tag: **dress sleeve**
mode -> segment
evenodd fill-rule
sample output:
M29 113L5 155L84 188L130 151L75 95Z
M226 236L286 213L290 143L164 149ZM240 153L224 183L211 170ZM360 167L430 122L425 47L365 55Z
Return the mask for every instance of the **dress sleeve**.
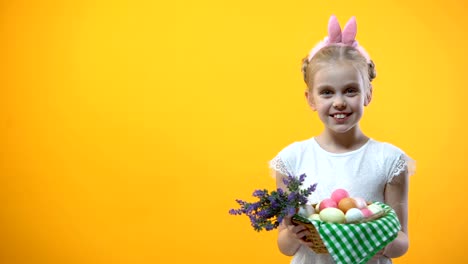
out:
M415 173L416 166L415 165L415 161L403 152L401 151L398 155L396 159L393 163L390 174L387 181L389 183L397 176L401 175L403 172L407 172L409 177Z
M270 162L269 160L269 166L273 173L272 174L274 177L274 172L279 172L284 175L288 176L291 175L295 175L294 170L295 172L294 168L296 161L296 156L298 145L297 143L292 143L279 152Z
M279 156L274 157L269 163L269 168L273 170L279 172L284 175L292 175L290 171L290 169L288 169L285 161L278 155Z

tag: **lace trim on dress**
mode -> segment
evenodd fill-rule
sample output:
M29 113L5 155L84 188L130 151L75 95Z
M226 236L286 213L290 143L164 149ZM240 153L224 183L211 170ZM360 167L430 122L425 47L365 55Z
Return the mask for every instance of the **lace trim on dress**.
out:
M284 162L283 161L279 156L277 156L272 160L270 162L270 168L274 169L274 170L279 172L286 176L290 174L289 173Z
M399 175L400 174L404 171L407 170L407 163L404 157L400 157L394 169L393 170L392 174L392 178Z
M408 171L408 175L411 176L416 173L416 161L414 160L410 157L404 154L400 156L400 157L396 164L396 165L392 172L391 176L392 178L400 174L404 171L406 170Z

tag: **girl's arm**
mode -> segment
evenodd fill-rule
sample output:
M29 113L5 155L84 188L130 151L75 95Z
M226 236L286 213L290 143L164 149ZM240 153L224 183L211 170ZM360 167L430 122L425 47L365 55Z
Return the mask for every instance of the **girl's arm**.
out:
M301 239L310 234L310 231L303 225L294 225L291 221L291 217L285 217L278 227L278 246L280 251L285 255L289 256L293 256L297 251L302 244L307 246L311 246L312 244L311 242L307 242ZM282 179L287 177L278 172L275 172L276 178L276 182L277 188L280 188L284 190L288 190L284 183Z
M405 254L409 248L408 229L408 193L409 177L408 170L404 170L398 175L393 178L391 182L386 185L385 192L385 203L392 207L395 211L399 219L401 226L401 231L399 231L397 238L386 247L382 254L390 258L396 258L401 256Z

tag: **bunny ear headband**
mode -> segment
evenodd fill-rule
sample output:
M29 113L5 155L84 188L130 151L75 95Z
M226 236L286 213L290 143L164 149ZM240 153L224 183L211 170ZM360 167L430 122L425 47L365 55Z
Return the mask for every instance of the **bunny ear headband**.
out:
M324 47L332 45L342 45L351 46L355 48L365 57L368 63L370 62L370 57L363 47L359 45L355 39L357 32L357 26L355 16L351 17L344 27L342 32L338 21L336 16L332 15L329 20L328 27L328 36L322 41L317 44L310 52L307 58L309 62L312 58L318 51Z

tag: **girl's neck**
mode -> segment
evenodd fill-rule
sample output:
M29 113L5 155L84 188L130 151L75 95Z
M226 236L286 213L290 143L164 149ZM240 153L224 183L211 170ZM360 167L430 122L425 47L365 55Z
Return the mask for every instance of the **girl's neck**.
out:
M332 131L326 130L316 137L317 143L324 149L329 152L336 153L343 153L351 151L356 150L363 146L369 139L359 128L355 128L350 130L345 133L336 133Z

